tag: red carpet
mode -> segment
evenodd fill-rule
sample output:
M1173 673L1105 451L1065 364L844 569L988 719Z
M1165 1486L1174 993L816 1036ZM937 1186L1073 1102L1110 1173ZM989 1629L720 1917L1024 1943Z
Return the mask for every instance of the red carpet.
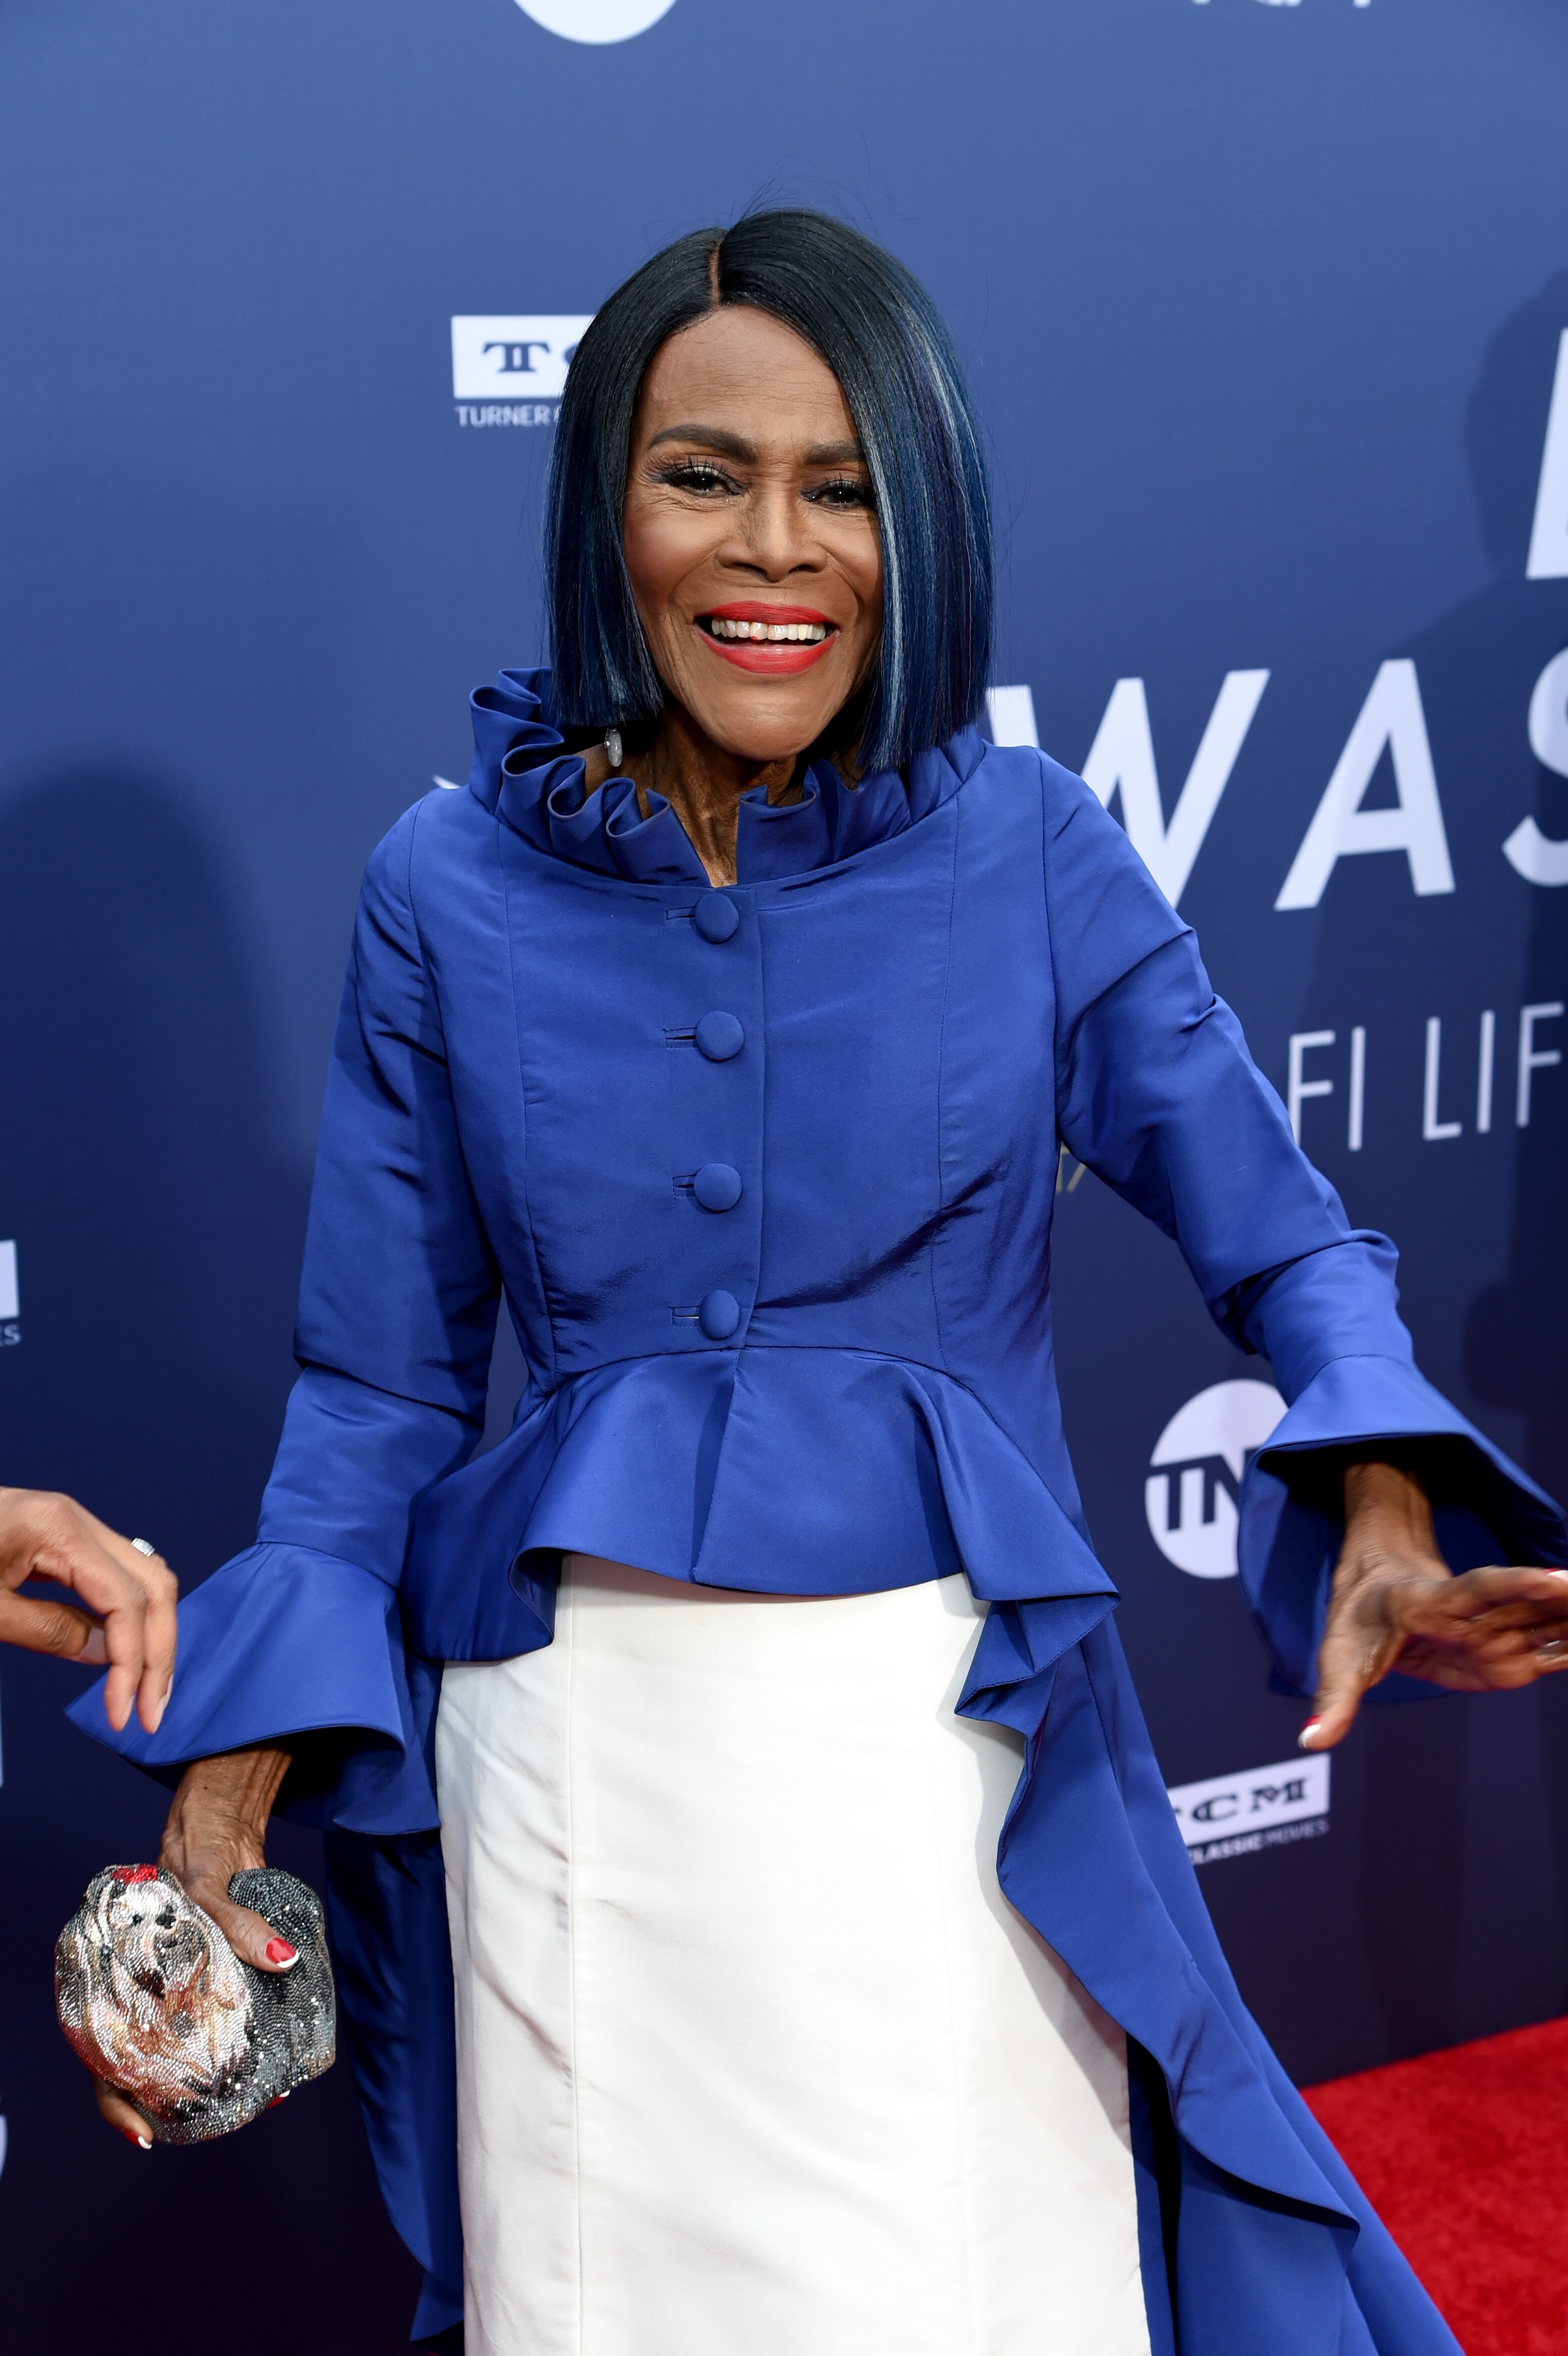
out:
M1308 2102L1470 2356L1568 2356L1568 2020L1558 2020L1304 2090Z

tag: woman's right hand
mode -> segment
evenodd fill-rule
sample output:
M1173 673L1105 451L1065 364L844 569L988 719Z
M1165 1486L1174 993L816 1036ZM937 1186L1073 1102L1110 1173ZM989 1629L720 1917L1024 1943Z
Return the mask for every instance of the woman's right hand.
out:
M175 1661L177 1582L161 1557L114 1531L68 1495L0 1486L0 1640L75 1662L109 1667L102 1697L109 1723L117 1732L126 1726L134 1702L145 1730L156 1732L168 1699ZM51 1599L27 1598L15 1591L28 1580L52 1582L79 1596L87 1612Z
M240 1959L262 1971L280 1975L293 1968L296 1951L254 1911L231 1902L228 1890L234 1873L264 1865L266 1824L292 1755L286 1749L269 1745L237 1751L195 1762L185 1771L166 1822L159 1863L219 1927ZM112 2126L145 2149L152 2144L145 2120L126 2094L102 2080L94 2080L100 2112Z

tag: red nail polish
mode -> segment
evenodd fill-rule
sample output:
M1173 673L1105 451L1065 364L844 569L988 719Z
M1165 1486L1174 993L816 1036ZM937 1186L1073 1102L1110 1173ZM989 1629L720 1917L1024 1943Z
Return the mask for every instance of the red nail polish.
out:
M296 1958L296 1951L291 1944L280 1936L274 1936L266 1945L265 1954L269 1962L278 1965L292 1964Z

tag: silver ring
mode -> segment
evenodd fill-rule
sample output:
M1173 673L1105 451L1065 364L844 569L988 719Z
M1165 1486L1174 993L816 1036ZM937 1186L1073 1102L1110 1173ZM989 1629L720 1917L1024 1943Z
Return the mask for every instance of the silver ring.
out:
M143 1537L134 1537L130 1542L133 1549L146 1557L156 1558L157 1549Z

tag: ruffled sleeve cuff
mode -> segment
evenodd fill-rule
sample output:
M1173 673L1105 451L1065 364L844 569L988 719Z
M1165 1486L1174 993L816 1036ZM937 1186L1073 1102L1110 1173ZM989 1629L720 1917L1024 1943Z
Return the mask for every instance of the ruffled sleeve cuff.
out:
M1369 1354L1332 1359L1309 1380L1248 1471L1240 1499L1239 1559L1243 1590L1270 1650L1277 1689L1310 1696L1333 1570L1343 1536L1342 1451L1383 1443L1417 1444L1442 1554L1455 1573L1491 1563L1568 1564L1568 1530L1556 1503L1467 1421L1406 1360ZM1392 1699L1431 1694L1434 1687L1395 1676L1377 1688L1378 1697Z
M296 1761L285 1786L281 1812L344 1829L382 1834L429 1829L438 1822L427 1755L439 1676L404 1659L396 1593L382 1579L351 1562L290 1544L263 1543L232 1559L185 1599L179 1606L179 1646L171 1701L157 1732L150 1736L135 1718L117 1735L103 1716L101 1680L67 1712L79 1728L170 1785L190 1761L253 1744L300 1742Z

